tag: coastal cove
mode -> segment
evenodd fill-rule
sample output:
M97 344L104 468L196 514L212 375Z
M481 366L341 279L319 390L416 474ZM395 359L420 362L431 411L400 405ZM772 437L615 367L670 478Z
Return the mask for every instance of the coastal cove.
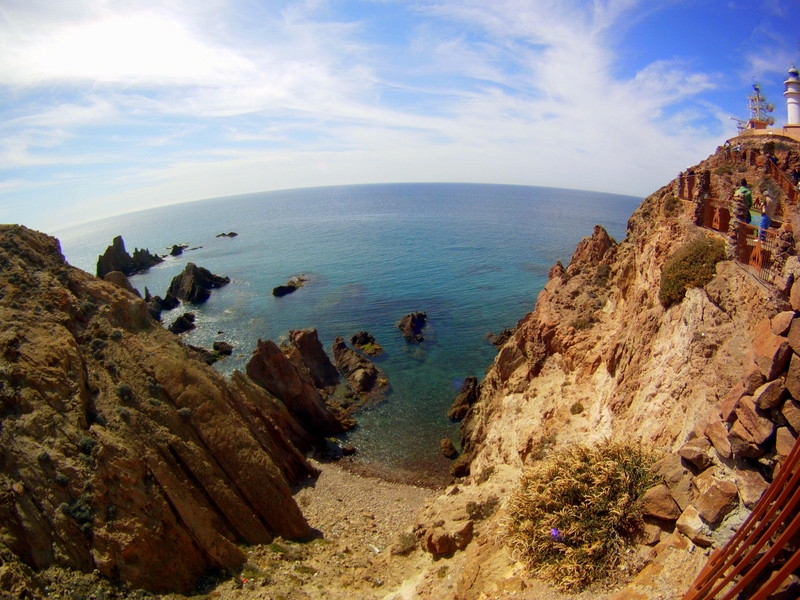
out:
M97 258L118 234L124 238L129 253L139 247L164 255L173 244L187 244L185 252L131 278L134 288L163 296L171 280L189 261L232 280L230 284L213 292L205 305L179 308L161 315L166 326L186 310L195 312L197 328L182 337L188 343L209 348L218 340L233 344L235 354L214 365L223 375L244 367L259 338L280 341L293 329L315 327L327 352L336 336L348 339L358 331L369 331L386 352L375 361L390 379L391 393L381 405L358 415L359 427L346 437L358 450L358 462L412 479L441 480L450 463L439 454L439 439L458 435L445 415L465 376L482 377L496 353L486 336L512 326L531 310L554 262L567 262L578 241L600 223L617 241L624 237L627 219L641 199L627 196L540 187L462 184L386 184L292 190L213 199L139 212L50 233L59 238L68 263L94 274ZM402 315L421 310L429 315L423 343L407 344L396 325ZM305 285L285 297L273 297L272 289L301 274ZM235 230L236 237L216 237Z

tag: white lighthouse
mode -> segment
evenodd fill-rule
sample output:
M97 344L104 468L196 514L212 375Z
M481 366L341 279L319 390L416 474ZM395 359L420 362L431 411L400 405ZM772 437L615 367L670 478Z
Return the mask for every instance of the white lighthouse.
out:
M787 127L800 127L800 74L796 67L792 66L789 70L787 80L784 82L785 88L784 96L786 97L787 109Z

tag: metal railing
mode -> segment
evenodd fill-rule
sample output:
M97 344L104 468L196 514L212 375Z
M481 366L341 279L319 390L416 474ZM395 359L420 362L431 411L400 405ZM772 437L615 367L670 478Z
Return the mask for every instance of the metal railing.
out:
M777 249L778 232L775 228L771 227L760 234L759 227L754 225L735 221L736 247L736 260L748 271L763 281L773 283L780 274L776 253Z
M745 522L723 548L715 550L682 600L733 600L739 598L747 598L751 600L764 600L782 584L800 565L800 548L797 537L800 532L800 443L795 443L788 457L782 465L778 474L762 496Z

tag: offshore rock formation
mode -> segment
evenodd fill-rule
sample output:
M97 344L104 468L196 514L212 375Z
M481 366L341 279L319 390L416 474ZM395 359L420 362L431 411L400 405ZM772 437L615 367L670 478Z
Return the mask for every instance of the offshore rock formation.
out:
M230 278L215 275L203 267L198 267L193 263L189 262L182 273L173 278L166 295L167 300L173 297L187 303L198 304L205 302L210 296L211 290L225 286L230 282Z
M117 236L112 240L112 245L107 248L103 255L98 257L96 272L98 277L103 278L109 273L115 271L119 271L128 276L145 271L156 264L163 262L162 258L156 255L151 254L148 250L135 248L133 256L129 255L125 248L124 242L121 236Z
M388 390L389 385L388 380L384 372L365 356L348 347L343 338L336 336L332 347L335 365L338 370L348 381L353 391L360 396L360 400L347 410L353 412L362 408L369 403L377 401L383 397Z
M461 425L462 460L469 461L461 479L426 508L415 531L422 548L437 555L454 552L449 572L458 572L456 594L465 600L525 589L524 574L502 545L502 503L496 512L477 509L492 505L515 488L524 469L556 446L612 439L633 439L665 453L656 470L664 484L647 492L646 511L650 519L640 555L647 561L657 561L673 594L687 589L707 557L701 552L688 553L695 547L720 546L753 505L799 433L800 364L796 354L800 286L765 285L732 260L717 263L716 276L702 288L689 289L684 300L666 309L658 301L662 265L677 247L699 236L726 236L694 226L694 203L679 201L671 183L645 199L629 220L626 239L617 244L600 226L579 244L566 268L557 263L532 312L523 318L500 349ZM740 177L770 186L761 161L746 165L729 163L722 149L693 169L707 174L709 190L732 190ZM652 597L655 579L631 583L632 597ZM798 144L783 140L782 163L800 155ZM433 594L438 587L432 574L419 589ZM784 207L784 221L797 223L793 207ZM476 532L481 543L463 543ZM655 577L653 570L644 570L641 578Z
M208 569L235 569L245 560L238 543L265 543L277 536L302 540L313 533L291 495L290 486L317 473L299 450L320 441L319 434L304 427L292 388L267 390L239 372L227 381L150 317L144 300L119 285L101 280L66 264L55 239L19 226L1 226L0 235L0 315L5 327L0 334L0 550L4 588L41 596L30 573L53 565L69 567L153 591L189 592Z
M422 331L426 325L427 317L427 313L419 311L406 315L399 321L397 325L406 341L413 343L420 343L425 340Z

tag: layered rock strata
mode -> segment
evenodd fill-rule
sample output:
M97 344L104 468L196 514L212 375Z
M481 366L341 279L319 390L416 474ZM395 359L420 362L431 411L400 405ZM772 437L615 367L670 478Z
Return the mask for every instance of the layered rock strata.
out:
M24 580L24 574L54 565L78 569L149 590L190 592L208 569L234 569L245 560L238 543L267 543L277 536L296 539L309 538L312 532L291 495L291 486L317 473L300 452L320 438L304 419L309 415L295 405L294 384L270 391L239 372L227 381L150 317L145 301L124 286L101 280L66 264L56 239L18 226L1 226L0 235L0 317L5 325L0 338L0 549L3 554L3 583L30 595L40 594L34 580ZM335 419L325 415L323 422L336 429Z

